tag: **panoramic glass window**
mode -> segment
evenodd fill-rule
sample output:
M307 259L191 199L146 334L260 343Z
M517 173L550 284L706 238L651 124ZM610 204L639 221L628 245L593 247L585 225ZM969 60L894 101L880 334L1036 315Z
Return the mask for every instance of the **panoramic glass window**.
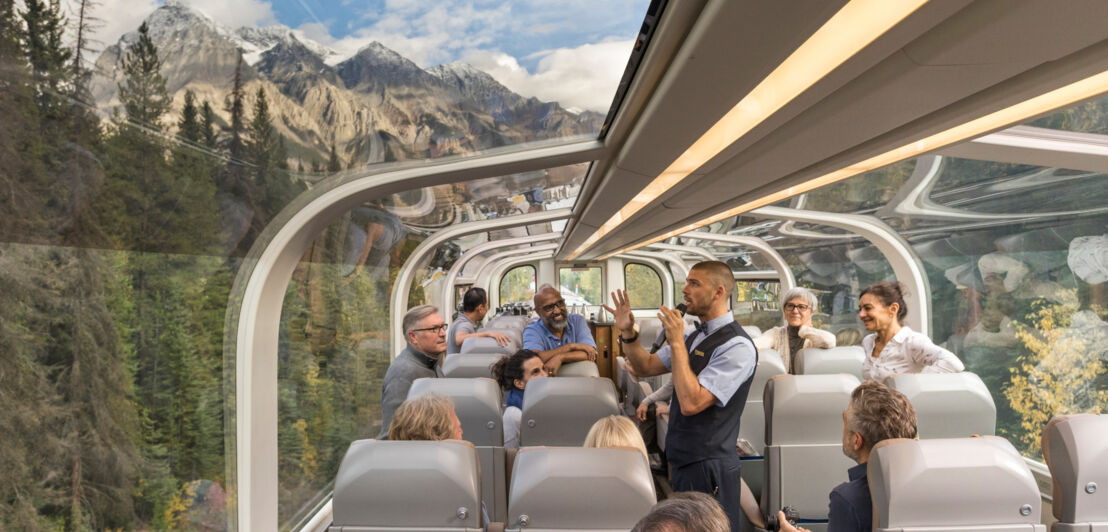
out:
M663 286L661 279L656 271L647 265L636 263L626 263L624 269L625 278L624 283L630 299L631 307L635 309L657 309L662 303Z
M1105 175L1088 169L1054 168L981 160L929 156L888 166L814 191L789 203L794 208L875 216L889 226L910 244L921 262L930 288L932 340L953 352L986 383L997 406L998 434L1007 438L1026 455L1041 461L1040 436L1044 424L1054 415L1108 410L1108 275L1103 258L1108 251L1108 192ZM896 280L888 260L869 242L837 229L743 216L712 230L757 235L771 243L790 265L800 285L812 289L819 299L821 327L835 333L840 346L856 344L865 331L856 318L859 290L875 282ZM1106 114L1092 115L1097 127L1103 127Z
M521 265L513 268L504 275L500 282L500 305L515 303L523 303L532 304L536 287L536 271L533 265Z
M25 0L0 10L0 116L0 175L5 200L0 215L0 320L6 406L0 422L12 435L0 474L21 493L0 498L0 529L223 529L235 521L234 436L234 349L224 334L233 285L258 237L288 204L332 174L363 167L590 138L599 132L645 14L647 1L584 2L547 9L530 4L364 3L275 0L218 3L194 0L83 2ZM381 378L388 362L388 298L398 266L427 234L451 223L571 205L584 170L571 167L492 181L404 193L354 210L311 245L288 288L280 333L280 520L288 527L320 500L349 441L372 433Z
M1062 110L1029 123L1028 125L1038 127L1084 133L1090 133L1108 135L1108 96L1101 96Z
M602 269L597 266L592 267L563 267L558 269L559 281L559 289L568 306L572 307L576 305L595 306L603 303L603 292Z
M777 280L735 280L735 295L731 307L736 320L745 325L755 325L764 331L781 324L782 318L779 302L780 284Z

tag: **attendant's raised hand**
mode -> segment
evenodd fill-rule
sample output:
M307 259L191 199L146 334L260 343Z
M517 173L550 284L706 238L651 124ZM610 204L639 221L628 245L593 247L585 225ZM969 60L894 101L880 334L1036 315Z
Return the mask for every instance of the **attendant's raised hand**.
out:
M613 315L614 326L620 331L626 333L627 337L632 336L633 327L635 322L628 296L626 290L616 290L611 293L614 308L602 305L605 310Z

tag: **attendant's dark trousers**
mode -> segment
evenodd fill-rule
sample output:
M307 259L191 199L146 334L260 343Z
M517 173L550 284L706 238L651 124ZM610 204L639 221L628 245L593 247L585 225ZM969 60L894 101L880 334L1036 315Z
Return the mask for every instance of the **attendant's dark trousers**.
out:
M731 523L731 531L741 531L742 511L740 500L740 461L737 456L735 459L707 459L680 467L671 467L670 472L671 484L675 491L696 491L710 494L721 504Z

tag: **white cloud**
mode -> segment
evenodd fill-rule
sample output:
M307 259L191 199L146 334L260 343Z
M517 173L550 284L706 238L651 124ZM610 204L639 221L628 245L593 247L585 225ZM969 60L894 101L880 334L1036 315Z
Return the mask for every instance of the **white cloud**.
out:
M533 96L545 101L556 101L565 107L603 112L607 111L624 70L633 42L629 40L582 45L574 48L563 48L541 52L542 56L534 74L522 67L514 57L500 52L474 51L462 57L464 61L488 73L511 90L526 96Z
M270 2L259 0L179 0L183 3L203 13L221 25L231 28L237 28L243 26L250 26L259 27L276 24L277 20L272 9Z

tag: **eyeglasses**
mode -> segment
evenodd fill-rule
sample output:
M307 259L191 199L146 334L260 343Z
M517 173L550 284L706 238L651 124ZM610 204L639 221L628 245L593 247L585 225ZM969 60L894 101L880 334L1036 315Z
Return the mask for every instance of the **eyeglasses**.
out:
M414 329L410 330L410 332L418 332L427 331L435 333L433 334L438 334L442 333L447 330L448 324L444 323L439 325L430 327Z
M566 304L564 299L540 307L540 310L545 313L551 312L557 308L566 309Z
M809 311L811 307L807 305L787 303L784 306L785 311L797 311L804 312Z

